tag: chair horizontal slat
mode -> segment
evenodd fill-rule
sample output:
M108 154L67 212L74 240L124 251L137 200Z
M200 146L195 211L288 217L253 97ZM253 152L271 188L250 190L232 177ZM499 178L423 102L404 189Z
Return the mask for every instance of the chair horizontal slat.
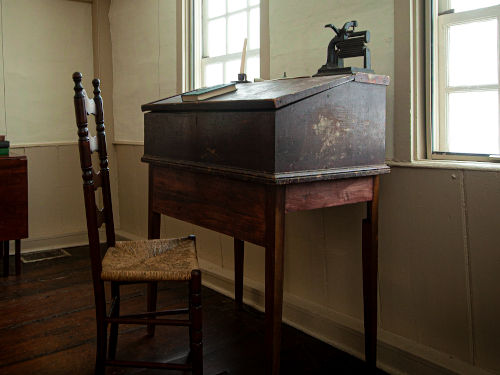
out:
M97 173L93 168L93 173L94 189L96 190L101 187L102 187L102 177L99 171Z
M100 228L105 221L105 217L104 210L106 209L99 209L96 205L97 223L97 227Z

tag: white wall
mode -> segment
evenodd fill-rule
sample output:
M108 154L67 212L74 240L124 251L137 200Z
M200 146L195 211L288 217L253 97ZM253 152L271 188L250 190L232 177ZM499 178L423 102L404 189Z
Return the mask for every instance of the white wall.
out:
M0 134L4 134L11 143L11 153L26 154L28 158L29 238L21 243L23 250L37 249L65 244L73 244L76 237L80 240L85 239L85 221L82 197L73 102L73 86L71 75L76 70L83 72L87 88L93 76L93 57L91 4L64 0L1 0L1 38L2 54L0 60Z
M13 144L38 143L69 141L75 141L75 129L69 125L74 123L74 111L71 100L71 74L77 69L85 75L87 86L93 74L91 4L57 0L2 0L2 28L5 93L5 104L7 136Z
M4 90L5 86L4 75L4 65L3 42L3 31L2 34L2 38L0 38L0 96L0 134L5 135L6 133L5 110L5 101ZM3 16L2 7L0 7L0 19L3 20Z
M145 103L175 94L177 78L176 57L176 1L170 0L112 0L109 15L112 36L114 88L113 94L114 104L114 117L117 124L115 135L115 141L143 141L143 115L139 107Z

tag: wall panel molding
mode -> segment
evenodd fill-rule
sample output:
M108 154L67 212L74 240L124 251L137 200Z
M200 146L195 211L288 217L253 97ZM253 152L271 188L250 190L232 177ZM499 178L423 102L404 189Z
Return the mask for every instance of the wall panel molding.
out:
M22 148L43 147L54 147L65 146L76 145L79 143L76 141L64 141L60 142L43 142L23 143L19 143L11 144L10 147L11 149Z

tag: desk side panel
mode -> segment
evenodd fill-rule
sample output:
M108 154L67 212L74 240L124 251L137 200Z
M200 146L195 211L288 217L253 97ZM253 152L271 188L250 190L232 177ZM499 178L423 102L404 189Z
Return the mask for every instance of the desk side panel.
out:
M153 196L152 209L165 215L226 234L259 245L265 245L265 186L259 184L221 177L205 173L199 173L168 167L154 166L151 170L153 187L152 192Z
M354 82L349 82L279 110L276 119L276 172L287 172L330 169L381 165L385 165L385 134L386 90L385 86Z
M373 177L360 177L358 178L344 179L329 181L318 181L286 185L285 213L297 211L306 210L350 204L369 201L373 200Z
M10 240L28 238L28 193L27 170L27 162L26 158L18 158L0 157L0 240Z
M145 114L145 157L150 156L166 160L186 161L209 167L217 166L230 167L245 170L265 172L274 172L274 111L208 112L201 111L186 113L153 112Z

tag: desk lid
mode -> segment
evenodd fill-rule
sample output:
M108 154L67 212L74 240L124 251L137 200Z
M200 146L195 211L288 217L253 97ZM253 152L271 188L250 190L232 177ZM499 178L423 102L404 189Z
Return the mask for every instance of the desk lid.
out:
M142 105L142 111L180 111L203 110L207 111L216 110L234 110L277 109L340 85L353 81L371 84L389 85L389 76L360 73L353 75L311 77L282 79L251 83L238 84L236 91L199 102L182 102L181 95L174 96L157 101Z

